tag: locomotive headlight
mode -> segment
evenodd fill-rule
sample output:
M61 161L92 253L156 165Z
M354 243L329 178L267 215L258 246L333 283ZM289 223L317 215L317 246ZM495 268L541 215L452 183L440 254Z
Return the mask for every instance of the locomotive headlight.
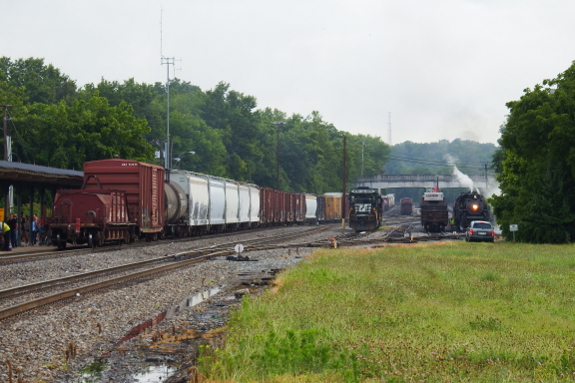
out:
M472 206L472 210L476 211L476 209L477 211L479 206L477 204L473 204Z

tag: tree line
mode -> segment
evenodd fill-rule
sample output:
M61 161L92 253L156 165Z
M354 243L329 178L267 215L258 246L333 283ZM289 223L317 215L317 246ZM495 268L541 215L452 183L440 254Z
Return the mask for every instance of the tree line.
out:
M509 230L509 225L516 224L520 230L515 233L518 240L536 243L567 243L575 240L575 61L568 69L553 79L546 79L532 89L527 88L519 100L507 103L509 114L506 122L501 128L500 149L493 155L502 193L490 200L503 232L508 238L512 236Z
M306 116L295 114L290 116L277 109L258 109L256 98L231 89L229 84L219 83L212 89L204 91L188 82L175 79L169 83L170 100L169 125L174 167L255 183L262 186L276 187L276 149L279 155L280 189L318 193L341 190L343 171L343 136L347 136L347 178L351 182L361 174L374 175L382 172L391 148L378 137L350 134L337 129L316 111ZM128 79L122 83L103 79L97 84L87 84L80 87L59 69L39 58L13 59L0 57L0 103L9 105L13 160L61 168L80 169L86 161L110 158L122 158L164 164L156 155L162 152L166 138L166 85L162 83L147 84ZM277 149L277 128L280 136Z

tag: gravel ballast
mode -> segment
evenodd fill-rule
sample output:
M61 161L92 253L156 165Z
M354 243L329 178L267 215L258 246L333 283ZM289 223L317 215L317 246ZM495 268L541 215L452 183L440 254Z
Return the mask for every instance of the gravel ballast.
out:
M294 265L313 251L313 248L290 249L286 248L245 253L250 258L258 261L232 261L223 256L198 264L86 295L44 307L0 322L0 381L8 381L9 369L6 361L10 359L13 371L13 382L17 381L15 369L20 369L25 382L83 382L81 368L106 355L108 364L101 377L93 381L136 382L134 375L146 365L145 359L154 361L155 356L142 358L141 348L151 345L154 332L209 331L224 325L229 307L241 301L234 293L248 277L262 274L269 276L274 272ZM0 289L21 285L154 257L221 242L230 242L230 236L223 240L208 237L198 241L182 243L163 242L155 246L143 248L131 248L127 246L120 251L56 258L39 261L0 265ZM172 310L189 297L217 287L222 291L197 306L177 312L146 334L118 346L118 342L134 327L155 317L160 313ZM342 230L333 226L324 232L310 236L302 235L298 241L316 241L341 234ZM244 232L235 237L238 243L245 239L268 235L261 232ZM274 234L280 231L300 230L301 228L274 229ZM179 363L184 363L186 353L182 351ZM181 326L182 321L187 324L186 329ZM209 311L216 310L212 316ZM252 291L258 290L251 286Z

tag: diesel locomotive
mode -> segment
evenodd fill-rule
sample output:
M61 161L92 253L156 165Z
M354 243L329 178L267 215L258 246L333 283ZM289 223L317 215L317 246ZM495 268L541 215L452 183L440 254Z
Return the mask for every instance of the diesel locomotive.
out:
M349 192L349 226L357 232L377 229L381 224L381 218L383 206L383 201L381 196L376 189L374 189L367 187L359 187Z

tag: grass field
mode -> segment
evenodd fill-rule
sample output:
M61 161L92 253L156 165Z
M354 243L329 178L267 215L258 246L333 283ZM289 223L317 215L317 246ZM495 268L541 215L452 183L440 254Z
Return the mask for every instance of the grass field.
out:
M200 370L210 382L535 382L575 381L575 245L552 246L505 243L468 243L456 241L421 245L391 246L375 250L359 249L341 249L321 250L295 268L281 274L275 287L258 299L248 298L230 320L227 341L222 349L204 348L199 363Z

